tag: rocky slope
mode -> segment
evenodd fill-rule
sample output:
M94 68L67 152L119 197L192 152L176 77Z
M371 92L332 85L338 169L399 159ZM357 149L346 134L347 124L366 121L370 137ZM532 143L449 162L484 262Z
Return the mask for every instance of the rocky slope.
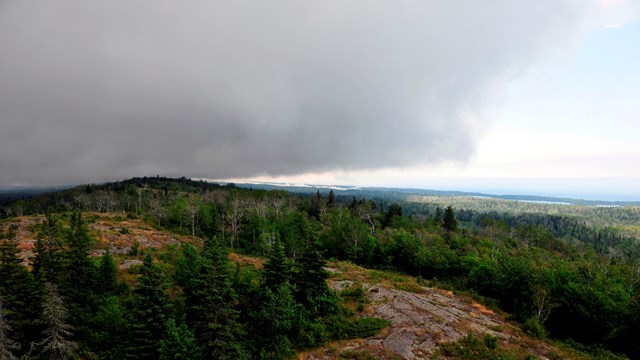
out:
M524 335L517 324L506 320L505 315L489 309L466 296L456 295L452 292L418 285L413 278L399 274L365 269L348 263L338 262L328 269L332 274L331 287L339 291L361 285L365 290L367 304L361 312L361 316L374 316L389 320L391 325L372 338L333 343L324 348L301 354L301 359L356 359L365 358L388 359L421 359L444 358L438 351L442 344L458 340L470 334L482 339L486 335L497 338L498 346L516 358L524 358L528 355L538 359L582 358L581 355L548 344Z

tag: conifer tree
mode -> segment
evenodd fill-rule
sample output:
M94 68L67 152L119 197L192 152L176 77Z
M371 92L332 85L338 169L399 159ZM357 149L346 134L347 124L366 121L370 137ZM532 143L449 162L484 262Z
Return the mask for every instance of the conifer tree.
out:
M176 270L174 276L176 283L184 288L188 288L191 281L195 279L200 270L202 260L198 251L193 245L187 243L182 246L182 254L178 259L176 265ZM205 241L205 247L207 247L207 243Z
M63 268L64 264L63 239L64 238L62 228L58 219L51 213L47 212L45 219L41 225L41 230L38 235L35 246L35 256L33 264L33 273L38 280L44 282L61 283L64 272Z
M92 241L85 223L79 212L74 212L71 217L71 222L67 232L66 239L68 247L66 258L66 287L69 292L68 297L72 300L80 305L86 305L87 299L94 287L93 281L95 274L95 269L91 261L88 256Z
M383 229L391 225L394 218L395 217L402 217L403 211L402 213L402 208L399 204L395 203L392 203L387 210L388 211L384 214L384 218L382 222L382 227Z
M70 224L66 231L65 238L66 244L63 281L60 285L60 289L65 295L69 312L69 322L73 325L76 330L76 341L83 342L87 337L90 331L87 327L90 322L90 318L96 307L95 285L96 277L96 269L89 257L89 252L92 242L88 229L82 217L81 213L75 211L71 216Z
M297 301L307 309L313 318L330 313L335 310L336 303L326 282L329 274L324 268L326 263L321 253L320 253L318 244L314 241L310 241L301 256L297 262L298 271L295 275L294 279Z
M290 339L296 336L294 332L299 311L299 304L296 303L289 283L285 282L276 288L275 292L267 287L264 291L259 303L258 310L253 316L253 325L257 328L255 343L257 347L256 352L263 359L283 359L293 355L293 345Z
M102 359L107 360L122 360L125 356L127 348L129 329L128 323L126 317L126 312L118 297L114 295L101 299L100 305L92 319L91 328L86 345Z
M33 320L38 318L40 312L41 290L31 274L26 269L21 263L21 259L17 256L19 252L16 240L1 239L0 242L0 299L3 303L6 321L12 328L12 336L13 340L18 341L24 349L32 340L33 342L38 332L37 327Z
M166 284L164 283L162 275L152 261L152 257L149 253L144 260L143 266L141 270L142 274L134 291L135 299L133 303L133 308L131 312L132 317L131 321L132 331L129 348L127 350L127 357L139 359L157 359L159 356L158 350L160 341L164 338L166 331L165 327L170 313L170 304L168 296L165 294Z
M46 284L48 295L43 305L41 322L46 326L43 332L43 339L39 344L41 348L41 357L53 360L65 360L71 358L78 347L76 343L70 340L73 335L71 326L66 321L68 316L68 312L65 306L62 298L59 294L56 286L49 283Z
M455 217L454 211L451 206L448 206L445 210L443 224L444 229L450 232L453 232L457 230L457 221Z
M437 226L441 225L443 221L442 212L439 206L437 206L435 212L434 217L434 221Z
M187 321L193 328L199 346L202 350L204 358L221 359L235 359L244 357L245 355L239 340L241 327L238 322L239 312L235 309L236 301L236 295L231 284L230 265L224 245L216 237L206 242L202 256L203 260L197 275L185 290L186 296L186 307Z
M335 195L333 191L334 190L330 190L329 195L328 193L327 206L329 208L333 208L335 205Z
M197 346L195 337L192 331L184 324L177 325L173 319L169 319L166 326L167 332L164 339L160 340L159 356L159 360L199 360L203 358L200 350Z
M114 293L117 287L117 277L116 266L112 256L108 248L103 255L100 260L98 276L97 282L98 288L102 294L108 295Z
M2 301L0 298L0 359L5 360L16 360L18 359L14 352L19 350L20 346L17 342L10 338L12 331L11 327L6 318Z
M320 220L325 203L323 198L321 194L318 189L315 195L311 198L310 207L307 212L310 217L315 218L318 220Z
M269 250L267 262L265 262L263 270L264 285L273 292L276 292L279 287L286 282L290 283L292 279L292 273L290 264L286 257L284 246L279 240L276 240Z
M268 258L263 267L263 288L259 296L259 303L252 317L252 325L259 329L256 353L263 359L281 359L290 356L293 352L293 345L291 340L297 335L294 330L297 325L296 321L301 314L300 305L295 301L293 287L292 288L293 275L290 263L286 257L284 247L280 241L276 241L269 250Z

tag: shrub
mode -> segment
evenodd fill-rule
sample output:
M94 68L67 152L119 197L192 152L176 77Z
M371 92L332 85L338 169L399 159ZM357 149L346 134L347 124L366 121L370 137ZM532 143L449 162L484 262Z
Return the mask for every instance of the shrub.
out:
M489 334L486 334L483 339L484 343L487 348L492 350L497 348L497 337L493 336Z
M331 338L335 340L348 339L363 338L372 336L378 333L382 329L390 325L390 321L384 319L371 317L369 318L363 318L355 320L342 320L338 317L332 317L327 319L326 325L331 335Z
M531 336L536 338L541 339L545 338L546 332L543 326L538 319L534 318L530 318L526 320L521 329L527 334Z
M514 360L518 358L516 356L507 352L503 349L498 348L496 338L490 335L484 336L484 342L472 334L468 334L468 335L454 342L442 344L437 354L452 359L486 360Z

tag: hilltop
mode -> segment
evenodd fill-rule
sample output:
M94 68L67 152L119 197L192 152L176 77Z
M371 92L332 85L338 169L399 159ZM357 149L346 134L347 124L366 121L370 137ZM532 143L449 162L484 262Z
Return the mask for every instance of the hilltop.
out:
M118 311L123 317L119 335L131 339L138 325L131 317L139 313L142 285L159 275L164 290L153 292L163 299L157 310L166 319L165 307L175 309L169 317L197 347L206 346L199 307L212 303L193 296L210 296L197 291L214 259L232 288L225 292L234 331L232 344L243 354L258 356L263 350L276 357L288 357L294 350L321 357L327 352L367 351L380 346L400 356L436 353L433 344L450 354L470 346L481 352L512 351L515 358L529 354L548 359L570 347L612 358L614 352L635 358L640 352L631 338L640 328L640 279L637 275L639 247L632 231L621 237L621 230L603 223L625 214L634 214L631 208L608 208L604 215L583 218L541 213L511 215L498 212L479 212L441 205L341 196L336 192L293 194L280 190L244 189L232 184L221 185L185 179L137 178L121 182L83 186L22 200L1 208L0 237L9 270L35 284L33 304L40 304L45 280L59 281L64 296L70 297L71 325L87 329L86 336L76 338L82 351L104 353L94 331L103 311ZM413 323L381 308L393 303L397 310L414 303L417 313L430 312L435 300L446 303L445 310L459 315L435 314ZM25 350L39 333L29 327L39 310L33 307L27 321L11 320ZM23 311L14 289L17 283L7 280L0 286L11 312ZM146 349L155 351L166 334L156 332ZM278 318L266 314L277 310L282 319L280 330L265 330ZM440 289L466 295L447 304ZM112 291L106 295L95 284L109 280ZM459 345L444 346L437 329ZM129 354L138 344L123 343L118 351ZM16 260L27 273L15 267L11 247L17 246ZM336 299L326 288L327 283L340 290ZM117 276L112 278L108 265L111 260ZM429 331L420 327L432 323L440 324ZM254 332L245 330L263 327L257 339ZM228 317L205 320L226 323ZM562 344L543 345L546 338ZM324 266L333 271L330 276L319 269ZM171 324L156 319L161 329ZM622 219L634 227L633 216ZM482 313L478 304L495 314Z
M588 356L567 348L544 342L526 335L515 322L506 320L507 314L495 309L490 309L476 301L468 295L460 295L448 290L431 287L426 279L421 285L416 278L391 271L371 270L345 261L330 261L325 268L331 274L326 283L337 292L359 317L378 317L389 321L389 326L373 336L365 338L332 342L322 347L300 352L298 356L305 359L344 359L371 356L381 359L455 358L455 344L461 343L476 346L475 351L484 351L491 354L522 358L528 355L541 359L568 358L582 359ZM128 282L133 281L143 263L142 254L152 250L161 259L189 245L202 246L201 239L160 230L140 219L126 219L119 213L84 213L90 234L95 241L89 253L90 258L99 259L108 250L114 257L120 278ZM23 216L3 222L3 227L14 229L23 265L31 267L34 257L34 250L39 227L45 220L45 216ZM230 253L229 260L243 267L259 271L265 262L264 258ZM486 347L486 341L496 345Z

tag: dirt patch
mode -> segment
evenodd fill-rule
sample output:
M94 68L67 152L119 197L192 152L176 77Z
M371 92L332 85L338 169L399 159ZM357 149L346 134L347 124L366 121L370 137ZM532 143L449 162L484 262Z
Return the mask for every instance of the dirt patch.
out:
M259 259L259 258L242 255L235 253L230 253L229 256L230 261L235 264L236 263L240 263L241 266L245 266L249 265L252 266L257 269L262 269L263 265L263 259Z
M471 304L473 308L477 310L481 313L485 315L496 315L495 312L487 308L481 304L473 302L472 304Z

